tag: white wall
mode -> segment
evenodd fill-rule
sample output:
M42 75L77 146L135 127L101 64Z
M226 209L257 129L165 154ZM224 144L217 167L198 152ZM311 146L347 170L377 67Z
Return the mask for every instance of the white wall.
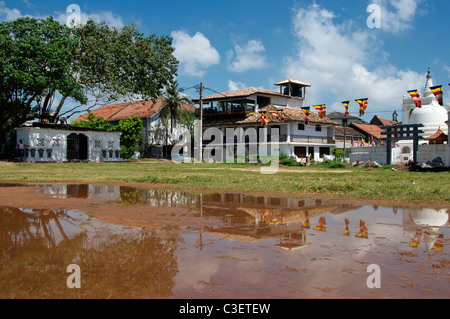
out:
M67 138L70 134L75 133L84 134L88 139L88 161L123 161L120 157L120 138L121 133L115 132L76 131L40 128L34 127L22 127L16 128L17 136L17 144L21 139L28 150L28 157L24 157L24 161L43 162L60 162L67 161ZM34 150L34 156L32 156L32 150Z

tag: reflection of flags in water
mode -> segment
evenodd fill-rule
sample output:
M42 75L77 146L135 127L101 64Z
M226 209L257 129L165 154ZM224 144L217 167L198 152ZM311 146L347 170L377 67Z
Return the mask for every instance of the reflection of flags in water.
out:
M260 112L261 118L261 125L267 125L269 121L267 116L266 112Z
M417 107L417 108L421 108L421 104L420 95L418 91L419 90L409 90L411 91L407 91L410 95Z
M356 236L356 237L361 238L368 238L368 228L366 226L364 221L360 220L360 230L359 232Z
M344 104L345 110L345 116L343 117L348 117L349 113L348 106L349 108L349 104L350 102L348 101L343 101L342 103Z
M310 111L310 107L302 107L302 109L305 114L305 124L309 124L309 117Z
M443 94L442 85L437 86L431 87L430 88L431 90L435 96L438 101L438 102L442 107L443 105Z
M355 100L359 105L360 107L360 116L363 116L365 113L366 108L367 110L368 104L368 98L364 98Z
M350 235L349 230L349 221L346 217L345 221L345 225L346 225L344 232L344 235Z
M324 231L325 233L326 229L326 222L325 217L321 217L320 216L319 221L317 225L314 229L315 230Z
M444 234L439 234L437 239L432 248L433 251L438 250L438 251L442 251L443 249L444 242L443 235Z
M418 247L419 245L422 234L421 230L418 230L412 240L410 244L409 245L409 246L414 247Z

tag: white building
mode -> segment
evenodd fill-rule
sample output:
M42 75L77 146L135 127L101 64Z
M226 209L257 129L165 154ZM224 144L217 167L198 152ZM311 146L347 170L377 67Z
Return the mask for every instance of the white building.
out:
M17 145L21 140L25 146L22 160L26 162L62 162L71 161L112 162L123 161L120 157L120 137L122 133L118 132L110 132L86 130L65 125L47 124L40 124L36 123L31 126L16 127Z
M279 128L279 141L275 141L279 147L278 154L295 155L299 160L309 158L320 162L325 156L330 154L331 149L335 147L335 127L337 123L326 117L320 117L312 111L314 107L310 107L309 123L307 123L305 114L302 109L306 94L306 89L310 84L297 80L287 79L273 84L280 87L278 91L256 88L251 87L207 96L202 99L203 107L203 130L210 128L219 128L223 139L218 142L204 139L203 144L209 147L224 146L226 142L226 131L230 128L235 130L241 128L245 132L252 128L256 129L257 139L256 145L264 139L271 144L271 128ZM234 138L234 147L245 146L246 154L252 153L252 144L256 144L248 137L238 133ZM192 100L197 107L195 116L200 117L200 112L199 108L200 100ZM267 116L268 122L266 126L261 123L261 117L264 112ZM259 128L267 128L267 136L261 136Z

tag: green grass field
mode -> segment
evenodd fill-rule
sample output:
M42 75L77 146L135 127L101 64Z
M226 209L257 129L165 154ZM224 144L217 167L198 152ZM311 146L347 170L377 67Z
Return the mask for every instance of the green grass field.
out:
M260 173L259 166L248 164L176 164L170 161L158 160L145 160L141 161L118 163L58 163L52 164L0 163L0 182L36 183L128 183L155 184L190 190L206 190L254 192L262 192L268 195L292 194L315 195L389 201L414 204L433 204L450 206L450 172L422 172L394 171L388 168L346 168L328 169L320 166L300 167L281 166L277 174L265 175Z

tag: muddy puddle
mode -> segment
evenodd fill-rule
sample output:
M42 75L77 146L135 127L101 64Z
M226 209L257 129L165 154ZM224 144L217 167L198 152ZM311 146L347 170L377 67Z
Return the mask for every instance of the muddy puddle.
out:
M199 193L109 185L40 185L30 186L1 184L0 189L0 298L226 298L421 298L450 298L449 209L443 208L378 206L332 199L256 196L234 193L227 194ZM69 288L67 266L78 265L81 288Z

